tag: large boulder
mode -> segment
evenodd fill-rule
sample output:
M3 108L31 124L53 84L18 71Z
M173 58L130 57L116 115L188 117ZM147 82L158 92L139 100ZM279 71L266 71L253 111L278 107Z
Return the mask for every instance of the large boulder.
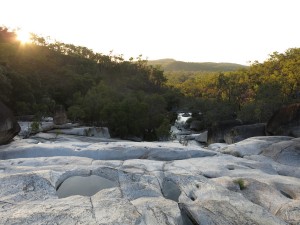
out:
M213 147L209 146L209 150L210 149L226 154L230 154L239 157L249 156L254 155L258 155L262 154L263 151L271 145L280 142L288 141L295 138L287 136L262 136L260 137L254 137L248 138L237 143L232 144L218 148L213 149Z
M65 128L59 129L60 128L51 130L47 131L50 133L63 134L81 136L93 137L104 138L110 138L110 134L108 128L106 127L70 127L70 129L63 129ZM56 126L55 126L53 127L58 127Z
M8 143L11 139L19 133L21 128L20 127L18 123L11 110L1 102L0 103L0 145Z
M281 108L273 114L273 115L268 122L266 126L266 133L269 135L282 135L287 136L300 137L300 103L295 103L297 104L292 104Z
M265 136L265 128L266 124L264 123L259 123L257 124L256 124L236 126L231 129L226 133L225 132L224 138L225 142L229 144L235 143L251 137L260 136Z
M207 135L208 131L205 131L201 133L195 137L195 140L201 143L207 143Z
M225 120L227 121L222 121L218 122L214 125L208 129L207 139L207 143L209 144L214 143L223 143L225 142L224 137L225 134L232 128L239 125L242 125L242 122L239 120Z
M275 143L269 146L265 149L263 151L261 154L268 157L273 159L274 161L284 165L292 166L296 167L300 167L300 138L296 138L294 139L288 140Z
M61 125L67 123L67 116L64 108L62 108L64 107L60 105L56 107L55 113L53 119L53 123L56 125Z

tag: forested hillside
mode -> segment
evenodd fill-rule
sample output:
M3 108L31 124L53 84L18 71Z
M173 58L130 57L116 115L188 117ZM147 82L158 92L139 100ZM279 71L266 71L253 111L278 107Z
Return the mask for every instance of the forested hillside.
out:
M208 126L215 121L226 119L237 116L241 120L246 123L265 122L269 119L273 112L282 106L291 103L300 102L300 48L292 48L283 53L276 53L271 54L269 59L262 63L255 62L248 68L243 69L230 72L212 73L194 73L168 72L168 85L179 89L185 96L189 96L189 101L185 101L190 109L201 110L204 116L204 127Z
M23 44L16 40L16 33L5 28L0 28L0 100L10 107L18 115L35 115L38 120L43 116L52 116L56 106L61 105L67 110L69 118L74 121L101 126L107 126L113 136L124 138L131 136L139 137L145 140L155 140L168 135L169 127L174 110L183 110L203 113L201 119L204 130L216 121L229 119L236 116L246 123L263 122L269 119L271 114L281 106L293 102L300 102L300 48L289 49L284 53L274 53L263 63L255 62L249 67L228 72L224 67L216 72L210 72L164 71L154 65L150 65L141 56L129 61L124 60L122 56L104 55L93 51L85 47L53 41L34 35L30 44ZM167 63L174 61L167 59Z
M70 119L100 126L108 126L113 136L124 137L132 135L148 140L157 139L158 134L164 133L164 128L168 130L169 123L168 118L168 111L178 103L178 92L172 90L164 85L166 80L161 70L153 66L148 66L146 61L139 57L134 61L126 61L120 56L109 56L96 53L84 47L57 42L48 43L44 38L33 35L32 43L24 45L16 40L16 34L5 28L0 28L0 100L10 106L17 115L35 114L37 117L53 115L54 110L57 105L63 105L67 111Z
M204 62L189 62L177 61L173 59L162 59L158 60L149 60L148 63L150 65L159 65L165 71L171 71L192 72L222 72L233 71L239 69L245 68L248 67L243 65L232 63L224 63Z

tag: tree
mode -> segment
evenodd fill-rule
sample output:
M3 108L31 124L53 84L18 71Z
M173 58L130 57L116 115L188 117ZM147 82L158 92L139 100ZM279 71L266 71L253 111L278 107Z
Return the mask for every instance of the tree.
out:
M8 76L8 72L7 72L6 68L0 65L0 101L1 101L7 104L8 103L9 103L11 98L12 86L11 81Z
M16 36L16 35L15 31L8 31L10 30L6 27L0 27L0 43L6 43L13 42L17 41Z

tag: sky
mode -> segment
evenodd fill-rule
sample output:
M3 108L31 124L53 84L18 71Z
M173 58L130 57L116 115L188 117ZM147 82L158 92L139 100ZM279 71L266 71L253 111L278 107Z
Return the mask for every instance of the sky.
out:
M246 65L256 60L263 63L273 51L284 52L290 48L300 47L300 15L299 11L300 1L296 0L151 0L0 0L1 11L0 16L0 26L6 26L12 28L17 28L43 36L48 36L59 41L87 47L97 52L108 54L112 50L115 55L123 54L126 60L130 57L138 57L141 53L143 58L151 60L166 58L171 58L182 61L195 62L226 62L237 63Z

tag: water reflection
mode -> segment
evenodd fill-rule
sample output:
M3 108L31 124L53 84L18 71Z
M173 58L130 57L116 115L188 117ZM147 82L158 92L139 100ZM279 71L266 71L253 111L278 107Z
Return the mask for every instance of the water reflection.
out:
M109 188L116 187L116 183L112 181L102 177L94 175L92 175L87 177L78 176L74 176L67 179L58 187L57 194L59 198L63 198L74 195L91 196L103 189Z

